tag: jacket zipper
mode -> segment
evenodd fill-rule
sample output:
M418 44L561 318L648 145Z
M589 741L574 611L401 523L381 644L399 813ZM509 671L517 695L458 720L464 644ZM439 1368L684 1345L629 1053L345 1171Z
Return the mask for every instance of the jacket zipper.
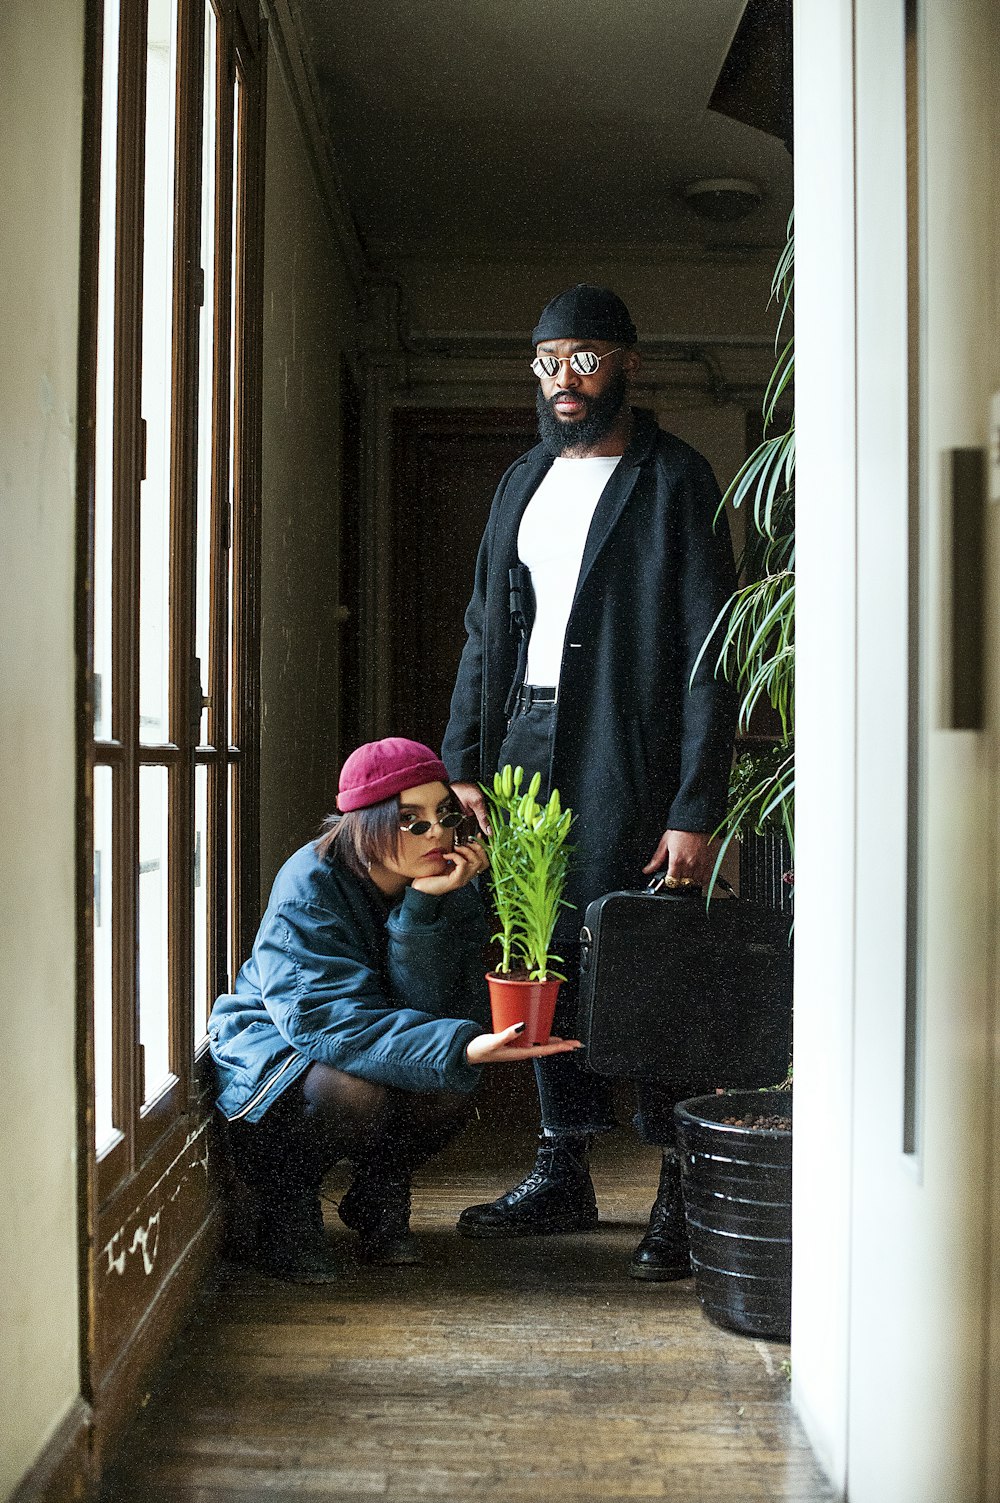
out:
M274 1085L295 1060L297 1056L293 1053L289 1058L243 1107L231 1116L227 1117L227 1121L232 1122L236 1121L247 1115L270 1091Z

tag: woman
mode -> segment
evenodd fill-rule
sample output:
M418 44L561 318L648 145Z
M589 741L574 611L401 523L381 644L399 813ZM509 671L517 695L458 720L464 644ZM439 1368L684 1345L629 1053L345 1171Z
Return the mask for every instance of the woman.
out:
M256 1198L256 1231L247 1252L256 1264L281 1278L322 1283L335 1275L323 1238L319 1186L328 1167L345 1157L355 1173L338 1214L358 1234L363 1257L386 1264L420 1261L408 1227L411 1171L442 1149L467 1121L482 1065L554 1054L578 1047L576 1041L552 1040L547 1046L515 1047L520 1026L491 1034L482 955L486 933L479 897L470 883L488 864L479 841L454 842L463 814L448 785L446 767L428 747L402 738L389 738L358 748L343 765L337 802L340 814L328 820L321 838L297 851L279 871L250 957L238 976L233 993L217 999L208 1028L219 1084L218 1107L227 1121L234 1165Z

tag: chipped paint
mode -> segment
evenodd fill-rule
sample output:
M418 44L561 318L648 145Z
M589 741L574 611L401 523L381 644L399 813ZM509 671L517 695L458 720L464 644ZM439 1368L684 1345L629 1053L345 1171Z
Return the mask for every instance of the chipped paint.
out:
M129 1241L128 1223L122 1225L103 1247L102 1252L107 1258L106 1274L124 1276L129 1258L141 1253L144 1272L147 1277L153 1273L158 1253L161 1219L164 1208L162 1203L148 1215L144 1223L134 1227ZM207 1120L189 1133L181 1149L144 1198L147 1205L187 1156L184 1170L165 1203L169 1205L178 1199L192 1172L202 1169L207 1179L210 1153L207 1135ZM201 1150L195 1157L190 1157L190 1151L197 1143Z
M133 1232L131 1244L126 1248L123 1244L118 1251L114 1251L116 1245L125 1235L125 1227L119 1230L104 1249L108 1256L108 1275L113 1271L120 1276L124 1275L127 1257L141 1250L144 1271L147 1276L153 1272L158 1251L161 1210L157 1209L148 1219L145 1225L137 1227Z

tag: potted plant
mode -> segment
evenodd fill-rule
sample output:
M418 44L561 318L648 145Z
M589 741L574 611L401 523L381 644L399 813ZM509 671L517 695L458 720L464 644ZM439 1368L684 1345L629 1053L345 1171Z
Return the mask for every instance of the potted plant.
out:
M573 813L562 808L557 788L544 805L537 802L542 778L537 771L522 794L524 770L507 765L495 775L492 789L484 786L492 832L488 846L490 861L488 879L499 924L494 940L500 944L500 960L495 970L487 974L494 1028L498 1032L518 1022L528 1025L519 1042L524 1046L548 1042L559 986L564 977L551 963L561 958L549 951L559 909L566 905L563 895L569 861L568 837Z
M748 538L740 567L746 582L728 602L701 652L706 653L718 627L722 628L715 669L740 687L739 726L745 732L757 705L769 701L781 727L776 749L736 762L713 885L730 842L748 833L763 834L780 822L794 860L794 492L795 440L794 413L785 425L777 420L781 398L793 388L794 340L791 335L781 347L782 332L791 309L794 283L794 228L789 219L787 241L774 275L771 292L779 307L775 368L764 400L764 439L737 475L725 499L748 507ZM680 1103L675 1112L686 1214L697 1292L705 1312L716 1322L750 1335L789 1339L791 1299L791 1174L792 1104L790 1071L782 1085L756 1092L725 1092Z

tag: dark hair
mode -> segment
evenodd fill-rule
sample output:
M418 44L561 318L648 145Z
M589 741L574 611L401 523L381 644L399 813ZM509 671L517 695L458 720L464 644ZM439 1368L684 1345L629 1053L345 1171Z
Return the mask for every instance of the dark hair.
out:
M378 803L342 814L334 812L324 821L317 845L318 854L325 859L338 859L357 875L365 876L372 864L381 862L385 856L396 856L399 844L400 797L395 795Z

